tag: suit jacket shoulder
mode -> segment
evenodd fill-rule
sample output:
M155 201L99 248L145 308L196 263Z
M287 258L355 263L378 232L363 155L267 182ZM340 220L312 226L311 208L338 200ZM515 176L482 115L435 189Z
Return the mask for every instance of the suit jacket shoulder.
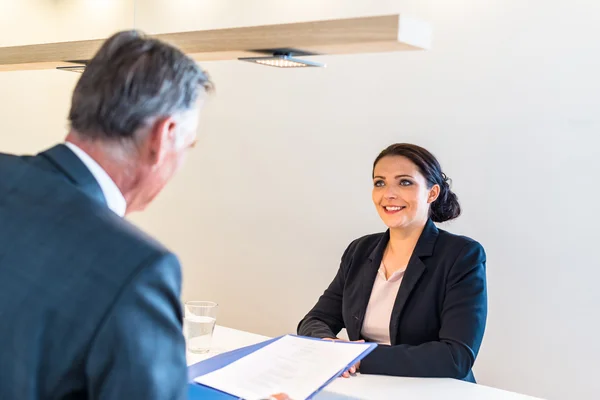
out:
M86 381L84 364L99 329L116 313L132 324L132 336L135 332L132 311L120 312L114 305L126 294L130 300L135 293L142 298L149 290L141 290L151 284L156 290L146 301L151 302L156 316L169 316L170 333L177 341L177 318L181 317L178 299L180 288L180 268L175 256L166 248L132 224L118 216L87 192L89 188L79 186L39 156L23 157L0 154L0 294L11 301L0 303L0 313L3 319L0 331L0 398L30 398L43 394L84 390ZM155 322L138 327L148 333L159 323ZM39 379L32 379L28 371L39 371ZM140 288L137 284L138 279L145 279Z
M445 258L452 260L456 260L460 257L464 256L467 253L476 253L479 260L485 263L486 259L485 251L482 245L477 241L467 236L455 234L439 229L439 234L434 251L435 254L443 254Z
M379 233L374 233L363 236L356 239L351 242L346 249L342 257L343 261L349 261L355 258L361 258L370 255L377 247L386 236L388 232L381 232Z

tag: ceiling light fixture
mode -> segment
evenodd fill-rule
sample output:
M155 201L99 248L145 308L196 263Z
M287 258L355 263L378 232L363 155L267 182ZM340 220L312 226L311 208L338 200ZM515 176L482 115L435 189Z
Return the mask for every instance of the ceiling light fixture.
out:
M292 50L275 50L273 51L260 51L263 52L267 52L272 54L271 56L253 57L249 57L239 58L239 60L273 67L284 68L322 67L326 67L326 64L295 58L294 55L313 55L315 54Z
M57 70L61 70L71 72L79 73L83 73L89 61L90 60L68 60L70 61L65 61L66 63L73 64L80 64L78 65L74 65L60 66L56 67Z
M78 66L64 66L56 67L57 70L61 70L71 72L79 73L83 73L86 67L85 65L82 65Z

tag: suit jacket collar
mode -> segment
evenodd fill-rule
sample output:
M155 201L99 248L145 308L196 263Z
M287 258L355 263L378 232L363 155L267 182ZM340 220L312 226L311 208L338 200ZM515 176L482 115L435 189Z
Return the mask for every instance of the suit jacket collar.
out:
M435 243L439 234L439 230L430 218L428 220L418 240L412 255L414 256L422 257L427 256L431 256L433 253ZM381 262L385 250L390 238L390 232L387 230L377 245L369 255L369 259L372 261L377 261Z
M423 257L430 256L433 254L435 243L437 239L439 234L439 230L431 219L428 219L424 229L418 241L413 254L419 257Z
M65 145L59 144L39 154L48 161L62 174L86 194L90 197L98 201L102 204L107 205L105 197L100 186L92 174L82 161Z
M395 345L399 341L398 332L398 327L402 312L412 292L426 269L426 265L421 258L430 256L433 254L435 243L439 234L439 230L429 218L417 243L410 259L395 301L390 320L390 337L391 345ZM362 280L362 298L363 302L360 306L362 312L357 320L358 324L358 335L360 335L365 314L376 277L386 248L390 238L390 234L388 229L370 254L368 259L362 269L363 273Z

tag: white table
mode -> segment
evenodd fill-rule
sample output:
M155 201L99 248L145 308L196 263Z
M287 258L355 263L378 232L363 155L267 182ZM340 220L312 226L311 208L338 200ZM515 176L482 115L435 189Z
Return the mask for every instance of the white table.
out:
M357 374L359 375L347 379L339 378L329 385L325 391L316 396L314 400L385 400L389 399L448 400L532 400L532 397L452 379L408 378ZM212 351L206 354L187 354L188 366L218 354L271 339L267 337L216 325L213 338Z

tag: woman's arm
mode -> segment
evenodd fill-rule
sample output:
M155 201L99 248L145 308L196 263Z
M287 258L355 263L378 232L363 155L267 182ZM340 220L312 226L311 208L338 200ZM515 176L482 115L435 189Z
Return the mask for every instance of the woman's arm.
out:
M313 308L304 318L299 324L297 329L298 335L320 338L336 338L338 333L345 327L342 312L342 305L343 291L346 275L348 254L352 243L343 254L340 267L334 279Z
M471 242L463 248L449 273L446 284L446 293L443 305L439 335L439 341L430 342L415 346L406 345L388 346L379 346L361 362L360 373L417 377L444 377L462 379L468 375L473 365L482 341L487 315L487 300L485 266L486 260L485 252L478 242Z

